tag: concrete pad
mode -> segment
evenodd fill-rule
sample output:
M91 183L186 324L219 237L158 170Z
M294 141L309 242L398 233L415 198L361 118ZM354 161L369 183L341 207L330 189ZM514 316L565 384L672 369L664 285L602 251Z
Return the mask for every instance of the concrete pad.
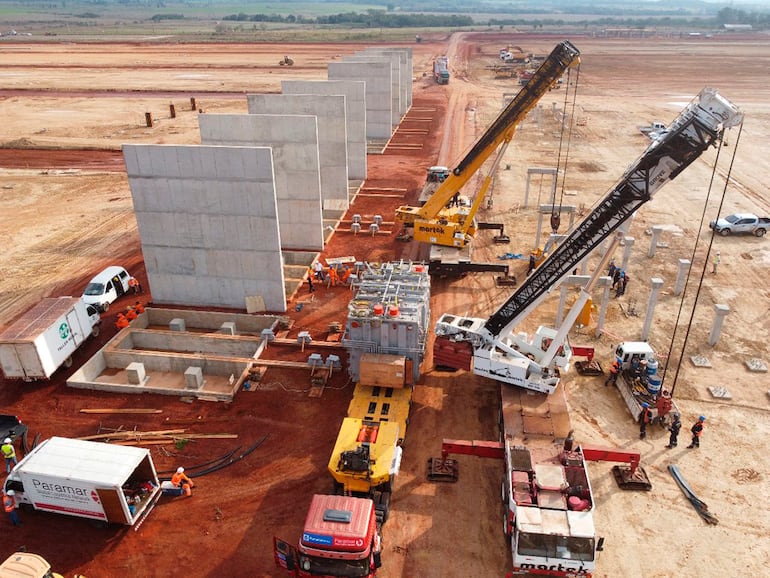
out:
M364 80L366 84L366 140L389 139L393 131L392 114L392 91L391 64L389 60L378 59L355 62L334 62L328 64L328 80Z
M266 347L262 332L275 330L281 321L280 317L206 311L163 309L151 307L124 332L120 332L68 379L67 386L121 393L153 393L230 401L246 379L247 369ZM169 322L175 319L184 320L188 331L174 332L169 330ZM223 335L220 328L229 325L238 328L237 335Z
M366 104L366 82L359 80L319 81L285 80L281 83L282 94L335 95L341 95L345 98L346 136L348 173L348 178L358 180L367 178Z
M708 368L713 367L710 361L707 357L700 355L696 355L689 357L692 363L695 367Z
M244 309L246 296L261 295L271 311L285 311L286 303L280 250L278 209L274 182L272 153L270 148L185 145L124 145L123 151L149 282L155 303L173 303L194 306L214 306Z
M206 114L199 117L202 144L209 145L268 147L272 148L272 154L281 248L322 250L324 245L321 199L317 122L315 116L255 115L224 115ZM269 309L275 310L267 299Z
M312 115L317 119L321 196L324 210L345 210L349 207L348 182L345 106L345 97L341 95L310 95L256 94L247 96L249 114Z

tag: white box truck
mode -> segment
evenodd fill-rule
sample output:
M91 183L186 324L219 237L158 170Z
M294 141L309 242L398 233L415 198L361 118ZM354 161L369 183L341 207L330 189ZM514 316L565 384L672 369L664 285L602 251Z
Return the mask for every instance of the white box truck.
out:
M61 365L72 366L72 353L90 336L97 336L100 328L100 315L95 306L87 304L75 297L45 298L29 310L0 334L0 366L6 379L22 379L26 381L49 378Z
M154 506L161 494L157 474L149 450L140 448L58 437L52 437L32 449L17 465L5 480L4 491L14 490L17 505L27 504L38 510L85 518L97 521L138 527Z

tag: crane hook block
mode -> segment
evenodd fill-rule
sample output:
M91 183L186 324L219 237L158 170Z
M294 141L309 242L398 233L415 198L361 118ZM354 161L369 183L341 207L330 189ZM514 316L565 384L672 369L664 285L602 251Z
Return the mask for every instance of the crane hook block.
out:
M559 213L555 212L551 215L550 219L550 223L553 233L557 232L560 225L560 217Z

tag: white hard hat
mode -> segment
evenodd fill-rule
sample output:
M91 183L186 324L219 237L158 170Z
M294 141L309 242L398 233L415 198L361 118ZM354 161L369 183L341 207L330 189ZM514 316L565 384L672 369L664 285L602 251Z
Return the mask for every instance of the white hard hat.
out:
M9 437L5 438L3 443L5 444L9 444L13 442L12 441Z
M14 496L15 494L14 490L8 490L6 493L7 496Z
M184 472L184 468L182 467L178 467L176 471L178 473L182 473Z

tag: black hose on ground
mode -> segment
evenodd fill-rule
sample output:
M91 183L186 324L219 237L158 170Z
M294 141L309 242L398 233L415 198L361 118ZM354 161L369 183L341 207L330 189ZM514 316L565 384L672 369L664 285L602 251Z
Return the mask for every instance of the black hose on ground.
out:
M231 458L225 463L213 466L196 474L196 476L202 476L219 470L241 460L246 457L261 446L268 437L267 433L252 446L248 448L236 458Z
M196 470L228 459L239 450L241 446L237 446L236 448L227 453L222 456L218 457L206 462L192 466L185 466L185 471L192 470ZM170 470L158 471L158 475L165 474L172 474L177 470L175 469Z

